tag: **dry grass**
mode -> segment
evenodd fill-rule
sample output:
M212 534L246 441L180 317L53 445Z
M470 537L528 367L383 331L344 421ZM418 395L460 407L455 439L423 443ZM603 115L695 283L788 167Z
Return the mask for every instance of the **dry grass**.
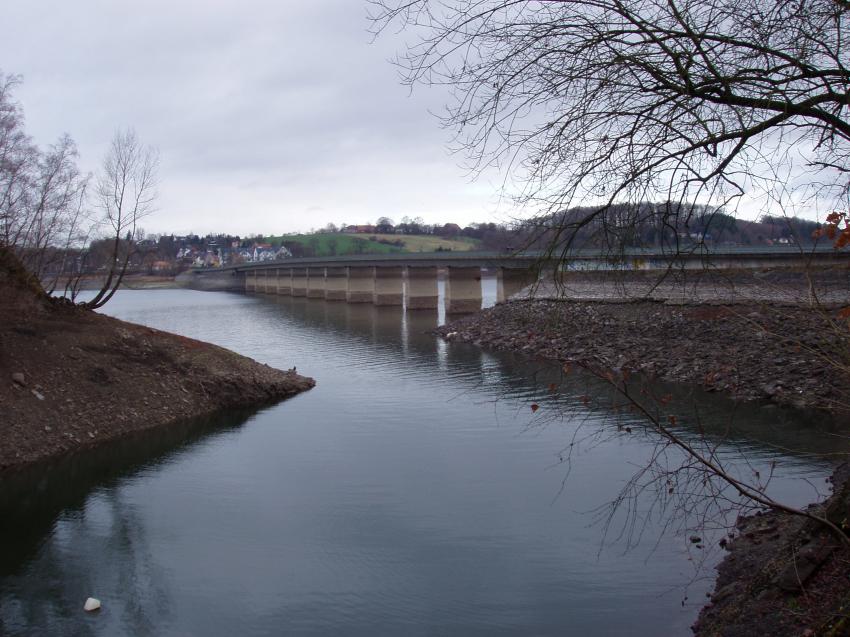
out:
M475 250L479 248L479 243L477 240L468 238L446 239L437 236L427 235L408 235L386 234L376 234L374 235L363 235L365 236L392 241L400 240L404 242L404 250L410 252L434 252L439 250L466 251Z

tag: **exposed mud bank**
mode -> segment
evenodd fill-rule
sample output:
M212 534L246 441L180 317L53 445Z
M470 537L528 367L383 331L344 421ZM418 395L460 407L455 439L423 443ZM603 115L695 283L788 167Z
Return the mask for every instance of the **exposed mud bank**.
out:
M714 593L693 628L696 635L707 636L739 637L792 635L808 637L850 635L850 548L821 524L799 516L768 512L763 514L742 518L735 529L735 538L728 545L729 553L719 566ZM834 493L826 502L808 508L810 512L826 516L846 530L850 511L850 472L845 464L833 475Z
M45 297L38 287L0 254L0 451L0 475L44 459L91 448L139 431L161 427L226 409L259 406L288 398L315 385L313 380L290 371L281 371L217 346L114 319Z
M847 355L836 338L835 329L847 329L846 320L839 318L836 309L817 311L798 306L747 302L731 305L670 305L659 302L516 300L453 321L436 330L448 340L468 342L491 348L520 352L528 356L574 363L597 369L624 369L664 380L699 384L709 391L721 391L743 400L764 399L780 404L839 412L847 408Z

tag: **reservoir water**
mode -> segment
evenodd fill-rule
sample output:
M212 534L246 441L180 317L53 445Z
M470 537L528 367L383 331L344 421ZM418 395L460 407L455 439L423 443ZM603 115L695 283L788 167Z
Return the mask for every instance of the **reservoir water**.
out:
M598 515L658 447L652 438L637 433L638 417L596 406L602 384L576 373L564 377L549 364L444 341L428 333L442 319L435 313L293 298L172 290L122 291L103 309L107 314L222 345L278 368L292 368L317 379L316 389L254 413L232 413L39 468L0 485L0 634L24 635L686 635L709 589L718 552L694 546L687 531L677 532L685 513L654 515L622 535L623 509L606 536ZM743 425L720 449L721 457L742 471L773 471L772 492L794 505L813 501L830 467L804 450L820 445L800 416L756 406L737 409L719 398L694 394L677 400L697 410L700 427ZM103 601L101 612L87 615L81 608L88 595ZM651 513L651 497L630 502L638 513Z

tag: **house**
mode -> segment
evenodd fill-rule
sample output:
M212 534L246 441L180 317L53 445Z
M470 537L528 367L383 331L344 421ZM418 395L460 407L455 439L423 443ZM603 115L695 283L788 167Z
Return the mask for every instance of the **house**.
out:
M374 234L376 231L376 227L370 224L364 225L356 225L346 226L343 230L344 233L349 234Z

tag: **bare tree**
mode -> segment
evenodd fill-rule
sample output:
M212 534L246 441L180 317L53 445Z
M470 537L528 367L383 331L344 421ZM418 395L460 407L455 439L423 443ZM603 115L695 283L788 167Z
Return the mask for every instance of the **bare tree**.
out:
M20 81L20 77L0 75L0 222L2 226L0 240L6 246L16 246L16 239L28 192L32 177L32 169L38 152L24 130L24 121L22 108L13 100L12 91Z
M12 99L12 91L21 79L17 77L0 75L0 244L13 249L29 271L45 284L48 292L52 292L63 270L70 250L78 246L84 231L84 201L89 177L80 173L77 163L78 154L75 143L68 135L64 135L46 151L41 151L25 133L22 107Z
M153 212L156 198L158 154L155 149L141 144L134 130L116 132L97 178L95 204L102 214L100 222L111 238L112 248L105 280L100 290L85 306L92 309L100 307L109 301L121 284L133 254L133 246L137 236L139 220Z
M850 182L850 55L846 38L850 5L843 0L751 0L572 0L546 1L492 0L373 0L375 31L401 26L413 35L414 42L398 60L407 84L448 84L454 95L442 121L470 156L474 170L496 165L524 185L517 198L535 211L541 230L551 233L550 250L566 255L578 230L597 223L600 240L616 244L621 231L652 214L675 227L693 213L693 203L731 210L741 203L751 206L798 205L810 210L847 209ZM627 216L610 213L613 203L670 202L657 208L634 207ZM578 203L588 207L582 216L564 216L561 212Z
M702 238L741 207L790 218L795 210L810 215L850 210L850 4L844 0L513 0L371 0L375 34L395 28L406 30L408 47L396 60L407 85L446 85L452 97L441 120L476 172L494 168L503 172L506 188L528 219L524 241L541 247L556 261L565 259L585 242L614 251L635 243L637 233L651 231L663 249L675 255L700 248ZM641 513L632 506L639 494L650 490L661 508L697 513L705 525L708 515L756 506L803 517L827 528L846 547L850 542L840 519L793 507L770 497L759 474L744 479L725 465L715 438L683 435L662 404L635 392L622 374L593 369L640 415L659 446L606 511L606 526L625 508L627 530L638 526ZM846 211L826 217L837 245L850 245ZM841 339L847 341L846 315L841 315ZM695 241L680 243L682 233Z

